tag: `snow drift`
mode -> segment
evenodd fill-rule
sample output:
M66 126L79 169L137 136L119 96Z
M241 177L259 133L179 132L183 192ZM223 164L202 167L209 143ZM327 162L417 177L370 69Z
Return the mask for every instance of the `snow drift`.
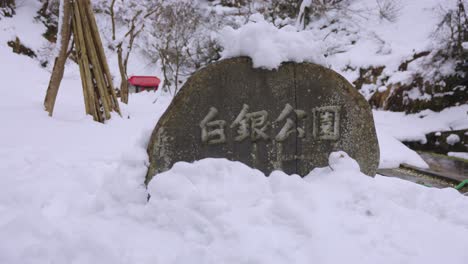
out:
M468 199L453 189L432 189L401 180L382 177L371 178L360 173L358 164L344 153L333 153L330 157L330 167L313 170L306 178L275 171L269 177L240 163L219 159L205 159L192 164L179 162L171 170L156 176L150 183L148 189L151 199L146 203L145 190L114 174L107 174L97 182L90 178L66 177L66 185L54 183L46 174L30 179L29 183L9 184L0 197L0 256L1 263L227 263L442 263L464 264L468 255L465 249L468 242L468 215L459 212L468 211ZM114 191L124 189L127 199L121 199Z

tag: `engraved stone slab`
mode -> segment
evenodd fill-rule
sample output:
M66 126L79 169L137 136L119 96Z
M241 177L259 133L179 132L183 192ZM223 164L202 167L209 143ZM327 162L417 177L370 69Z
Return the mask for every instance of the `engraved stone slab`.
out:
M309 63L285 63L276 70L254 69L249 58L240 57L225 60L212 64L195 73L186 83L159 121L154 130L148 148L150 163L146 183L157 173L170 169L176 161L193 161L208 157L225 158L242 162L267 174L276 169L292 174L307 175L313 168L327 166L329 153L335 151L342 150L358 161L364 174L375 175L379 159L379 149L371 109L365 99L342 76L331 70L321 66Z

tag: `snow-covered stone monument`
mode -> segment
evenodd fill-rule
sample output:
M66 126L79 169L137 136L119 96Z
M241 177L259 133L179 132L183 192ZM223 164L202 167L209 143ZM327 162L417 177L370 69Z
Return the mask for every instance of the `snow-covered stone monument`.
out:
M159 121L152 134L148 149L150 163L146 183L157 173L170 169L176 161L193 161L209 157L236 160L258 169L267 174L274 170L281 170L291 174L307 175L313 168L328 166L328 155L334 151L343 150L356 160L365 174L375 175L379 160L379 149L371 109L366 101L347 80L335 72L322 66L310 63L284 63L276 70L256 69L249 58L240 57L221 61L210 65L196 72L186 83Z

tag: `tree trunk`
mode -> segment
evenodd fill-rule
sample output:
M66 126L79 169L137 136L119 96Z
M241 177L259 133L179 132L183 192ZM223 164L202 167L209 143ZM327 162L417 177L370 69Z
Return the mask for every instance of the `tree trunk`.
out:
M119 69L121 76L121 83L120 90L121 102L127 104L128 104L128 100L129 94L127 79L126 71L123 59L122 49L120 45L119 46L117 50L118 55L118 59Z
M112 40L116 41L115 40L115 36L116 32L115 27L115 16L114 9L115 1L117 0L112 0L109 10L110 12L112 27Z
M136 37L140 34L144 27L144 23L139 30L135 32L136 28L135 21L141 15L141 10L134 15L132 19L131 27L129 31L125 34L124 39L117 46L118 61L121 78L120 92L121 96L121 102L128 104L129 96L129 91L127 79L128 79L127 70L128 63L130 54L132 50L134 41ZM126 54L124 59L122 47L126 37L129 37L129 42Z
M49 116L52 116L56 99L61 81L63 77L64 72L64 68L67 57L67 53L71 35L71 4L69 0L65 0L63 3L63 14L62 21L58 21L61 23L60 42L60 49L55 61L52 73L44 102L45 109L49 114Z

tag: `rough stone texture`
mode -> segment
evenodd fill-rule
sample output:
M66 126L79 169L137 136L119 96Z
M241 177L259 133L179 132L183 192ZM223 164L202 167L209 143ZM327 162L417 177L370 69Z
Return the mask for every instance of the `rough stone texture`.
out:
M331 70L318 65L307 63L285 63L277 70L254 69L249 58L241 57L221 61L210 65L195 73L186 83L159 121L152 134L148 149L150 164L146 180L147 183L155 174L169 169L177 161L193 161L208 157L223 158L240 161L269 174L272 170L279 169L291 174L307 175L312 168L328 166L328 154L333 151L342 150L358 161L363 172L369 175L375 175L379 160L379 149L372 115L370 107L363 97L343 77ZM215 130L224 127L225 141ZM264 123L258 117L266 112L268 115ZM245 115L238 118L246 104L248 108ZM242 130L242 124L247 124L246 130Z

